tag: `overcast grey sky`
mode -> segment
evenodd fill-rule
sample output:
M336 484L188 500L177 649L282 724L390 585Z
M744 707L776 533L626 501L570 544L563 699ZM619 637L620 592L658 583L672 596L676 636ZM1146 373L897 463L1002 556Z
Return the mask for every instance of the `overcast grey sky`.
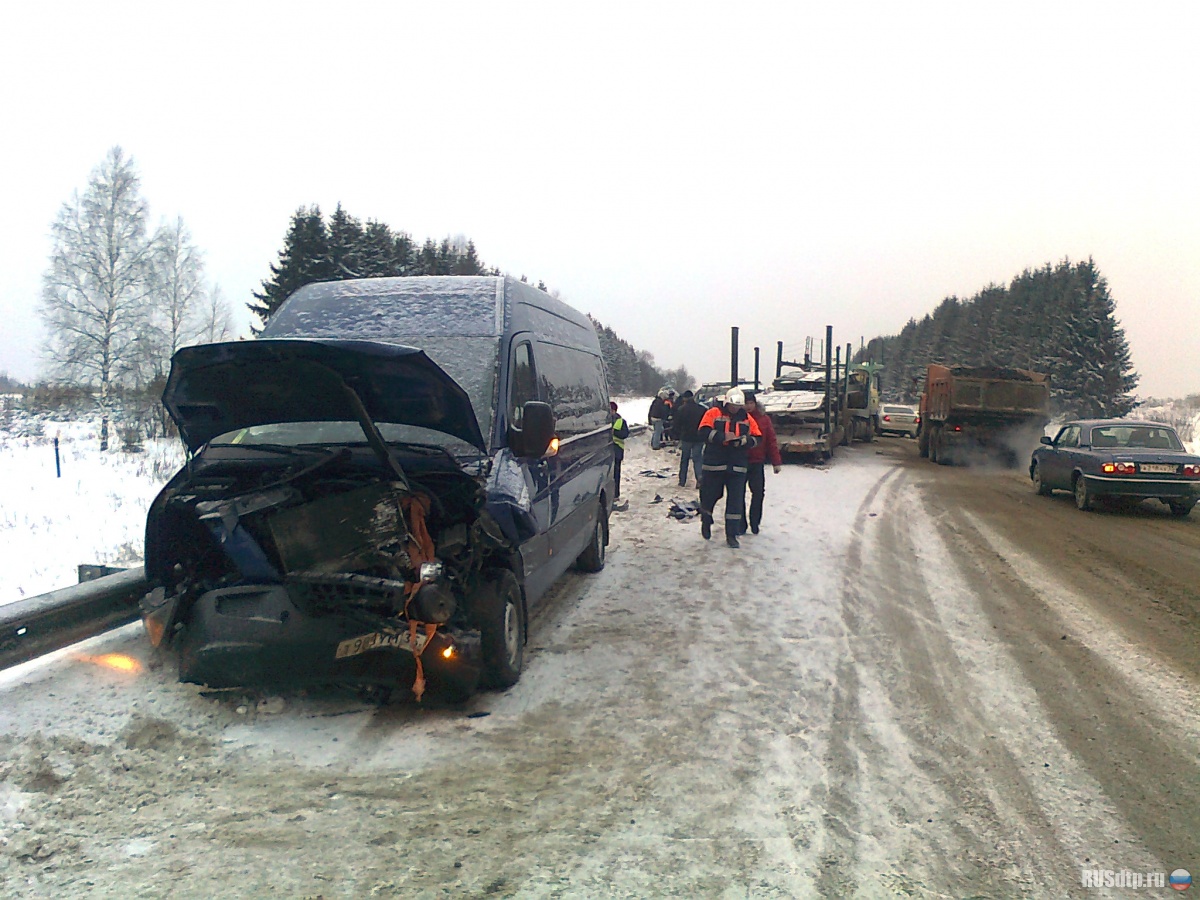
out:
M0 221L0 370L28 380L38 373L36 305L55 212L115 143L133 155L154 220L182 216L206 255L209 274L240 307L274 262L292 211L311 202L383 221L418 238L464 234L488 264L544 282L669 367L685 364L704 381L728 374L729 325L741 326L744 361L757 343L771 359L777 339L796 349L833 323L837 342L896 331L952 293L964 297L1048 262L1092 256L1112 287L1146 396L1200 392L1200 5L1104 3L773 3L269 3L8 3L0 21L6 211Z

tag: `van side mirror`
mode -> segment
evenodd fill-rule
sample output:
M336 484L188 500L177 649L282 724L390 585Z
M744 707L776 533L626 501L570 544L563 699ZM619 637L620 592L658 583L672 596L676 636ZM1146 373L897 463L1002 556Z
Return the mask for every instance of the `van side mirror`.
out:
M1047 445L1053 445L1053 439L1048 436L1043 435L1040 440L1041 443Z
M509 447L517 457L541 457L547 450L555 434L555 421L550 405L544 402L531 400L524 403L522 415L522 428L509 428Z

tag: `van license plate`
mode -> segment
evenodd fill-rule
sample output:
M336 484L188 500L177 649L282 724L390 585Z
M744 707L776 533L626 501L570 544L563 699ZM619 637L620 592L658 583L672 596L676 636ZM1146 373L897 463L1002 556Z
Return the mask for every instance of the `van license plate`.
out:
M1159 474L1174 474L1177 467L1173 465L1159 464L1141 464L1139 468L1141 472Z
M396 648L412 649L408 632L374 632L340 642L337 647L335 658L346 658L358 655L375 649ZM420 631L415 638L416 652L422 652L427 641L427 635Z

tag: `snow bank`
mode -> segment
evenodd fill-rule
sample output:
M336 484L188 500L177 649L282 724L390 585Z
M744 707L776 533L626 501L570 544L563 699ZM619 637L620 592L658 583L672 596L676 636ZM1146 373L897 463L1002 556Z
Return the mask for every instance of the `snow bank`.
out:
M127 567L141 565L147 509L160 488L183 463L183 449L177 440L149 441L141 453L100 452L94 423L50 422L43 437L13 438L0 434L0 470L5 474L0 484L0 605L76 583L79 563L94 563ZM54 436L58 435L61 478L56 475Z

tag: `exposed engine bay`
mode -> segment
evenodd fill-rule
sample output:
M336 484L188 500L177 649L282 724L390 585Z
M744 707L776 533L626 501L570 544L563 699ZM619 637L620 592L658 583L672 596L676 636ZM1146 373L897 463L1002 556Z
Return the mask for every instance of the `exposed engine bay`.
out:
M209 447L171 481L153 505L147 523L146 572L153 589L142 604L152 642L178 650L181 679L219 687L288 683L411 684L419 697L427 664L461 693L470 693L483 665L479 636L496 604L494 566L504 566L512 545L486 509L482 478L461 469L450 455L422 447L390 471L368 447L232 447Z

